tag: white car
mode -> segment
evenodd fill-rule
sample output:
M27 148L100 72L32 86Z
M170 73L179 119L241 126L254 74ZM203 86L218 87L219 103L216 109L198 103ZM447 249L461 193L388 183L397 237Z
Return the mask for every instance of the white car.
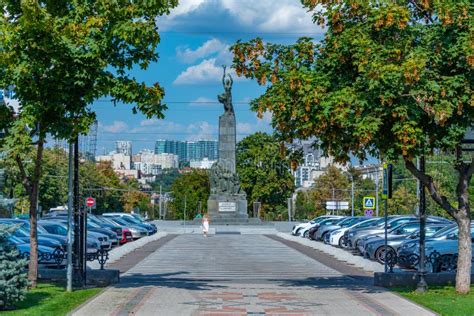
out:
M308 238L309 232L311 228L321 225L330 225L335 223L339 221L345 217L343 216L328 216L330 217L326 217L319 221L306 226L303 228L299 230L299 235L305 238Z
M378 220L380 218L373 218L360 222L359 222L351 226L338 229L330 233L329 242L331 245L335 246L344 247L343 243L343 239L344 233L348 230L352 228L360 228L367 227L371 226L374 222Z
M326 215L318 217L317 217L312 220L308 222L302 223L298 225L295 225L292 230L292 235L296 236L299 235L300 235L300 230L312 225L318 223L327 218L334 217L331 215Z

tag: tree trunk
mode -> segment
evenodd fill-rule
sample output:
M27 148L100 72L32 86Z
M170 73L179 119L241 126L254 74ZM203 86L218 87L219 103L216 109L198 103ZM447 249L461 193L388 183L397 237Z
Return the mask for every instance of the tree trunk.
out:
M29 263L28 278L31 283L31 287L34 288L37 286L38 264L38 252L37 229L37 218L39 191L39 185L41 173L42 162L44 146L44 139L41 135L37 145L37 151L34 169L29 188L30 190L29 196L30 202L30 258Z
M458 207L453 207L446 197L440 194L434 183L432 177L418 170L409 158L404 157L406 167L428 190L433 200L453 217L456 221L459 229L458 240L458 255L456 281L456 291L461 294L468 294L470 290L471 277L472 255L471 218L469 200L469 192L468 188L474 172L474 161L467 164L462 161L462 152L459 145L456 150L457 161L455 167L459 174L458 184L456 190L458 201Z
M457 264L456 287L456 292L462 294L468 294L470 290L471 278L472 252L471 223L470 216L468 215L466 210L462 210L458 216L457 221L459 229L458 240L458 259Z

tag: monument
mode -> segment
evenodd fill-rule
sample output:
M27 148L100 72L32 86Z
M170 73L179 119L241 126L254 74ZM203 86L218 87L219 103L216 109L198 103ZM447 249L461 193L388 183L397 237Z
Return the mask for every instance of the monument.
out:
M224 105L224 114L219 117L219 159L212 167L210 171L210 179L211 193L207 203L209 216L212 222L216 223L227 223L248 222L246 193L241 189L239 177L236 171L236 121L235 114L232 102L232 95L231 91L233 83L231 75L226 72L226 68L224 65L224 72L222 80L225 92L218 96L218 101Z

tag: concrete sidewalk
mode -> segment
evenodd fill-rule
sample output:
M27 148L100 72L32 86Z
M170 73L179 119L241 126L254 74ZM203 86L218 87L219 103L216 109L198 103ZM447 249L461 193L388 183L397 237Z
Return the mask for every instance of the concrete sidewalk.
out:
M108 289L79 309L73 315L95 316L104 315L301 315L432 315L434 314L382 288L373 287L356 276L347 275L327 266L280 242L261 235L218 235L207 237L186 234L173 238L123 275L121 284Z

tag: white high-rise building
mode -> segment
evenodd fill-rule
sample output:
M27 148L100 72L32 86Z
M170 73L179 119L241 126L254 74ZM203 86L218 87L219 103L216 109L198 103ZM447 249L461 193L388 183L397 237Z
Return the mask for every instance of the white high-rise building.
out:
M127 141L119 140L120 141L116 141L116 152L120 154L122 154L126 156L132 156L132 143L131 141Z

